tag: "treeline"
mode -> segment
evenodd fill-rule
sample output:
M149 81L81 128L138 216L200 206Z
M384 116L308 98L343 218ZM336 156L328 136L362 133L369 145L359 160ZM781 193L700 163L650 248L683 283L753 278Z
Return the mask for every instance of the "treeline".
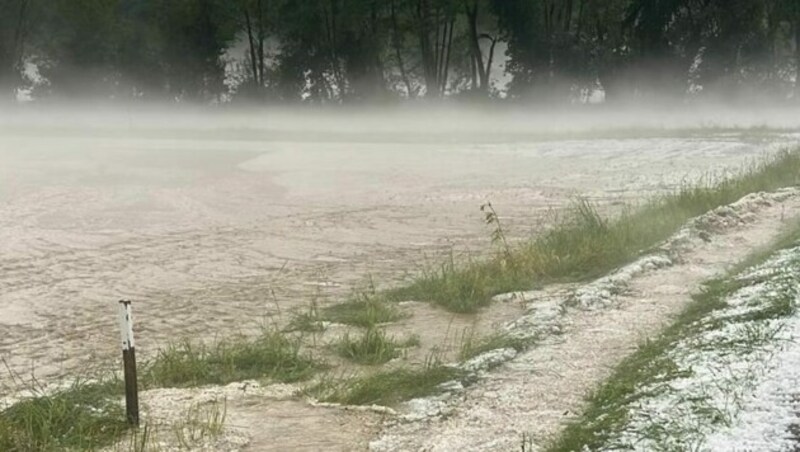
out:
M524 99L580 103L601 90L608 102L651 98L724 97L744 91L768 99L789 99L800 93L797 77L800 54L800 0L0 0L0 85L4 99L14 99L21 90L36 98L165 99L184 102L333 103L443 97Z

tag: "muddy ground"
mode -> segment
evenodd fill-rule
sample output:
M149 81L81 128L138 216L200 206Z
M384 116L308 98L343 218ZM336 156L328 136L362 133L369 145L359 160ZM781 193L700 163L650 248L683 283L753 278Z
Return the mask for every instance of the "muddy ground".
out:
M417 269L440 258L451 250L483 252L491 245L479 206L491 199L513 239L524 239L546 225L553 211L580 194L611 208L675 188L685 180L720 174L797 140L787 133L711 133L688 136L612 138L569 140L490 140L480 143L433 139L402 143L394 139L330 140L317 136L289 141L266 139L261 135L232 140L230 130L217 140L202 123L181 125L181 133L102 133L74 125L60 129L14 124L3 127L0 148L0 355L15 373L34 373L45 380L117 361L116 301L122 298L134 300L138 347L145 356L171 339L215 337L256 330L263 322L288 320L289 313L316 300L323 304L339 300L370 277L382 288L400 282ZM412 322L425 322L424 331L442 331L455 317L426 307ZM504 321L518 313L511 308L490 320ZM196 126L198 138L185 132Z

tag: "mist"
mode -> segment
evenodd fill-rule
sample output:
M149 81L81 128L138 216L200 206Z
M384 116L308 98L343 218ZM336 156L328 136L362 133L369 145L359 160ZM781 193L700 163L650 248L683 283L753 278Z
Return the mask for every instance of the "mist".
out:
M762 105L747 108L713 104L695 104L690 107L660 106L651 103L644 107L591 106L547 109L462 106L426 106L321 108L299 107L267 108L239 107L215 108L209 107L121 105L87 106L82 103L31 105L0 112L0 128L5 138L17 135L88 135L123 138L201 138L215 140L331 142L417 142L436 141L470 143L528 141L576 138L620 138L638 135L664 136L693 133L758 130L791 132L800 129L800 107L782 104L775 106Z

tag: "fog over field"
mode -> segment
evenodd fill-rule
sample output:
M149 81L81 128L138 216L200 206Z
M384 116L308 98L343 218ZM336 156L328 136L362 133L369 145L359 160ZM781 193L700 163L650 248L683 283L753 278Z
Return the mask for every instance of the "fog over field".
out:
M74 107L60 106L51 103L22 105L0 112L0 125L5 136L51 133L57 135L110 134L135 138L168 137L172 138L215 137L241 141L354 141L404 141L491 142L536 141L559 138L620 136L676 134L685 135L694 131L743 131L740 129L791 130L800 128L799 108L789 103L772 106L757 103L747 107L699 102L678 104L651 102L643 106L617 107L605 105L541 106L470 104L425 103L421 101L392 107L324 106L320 107L300 106L281 108L253 108L229 106L210 108L174 105L159 107L148 104L132 104L125 106L104 103L91 108L84 103Z

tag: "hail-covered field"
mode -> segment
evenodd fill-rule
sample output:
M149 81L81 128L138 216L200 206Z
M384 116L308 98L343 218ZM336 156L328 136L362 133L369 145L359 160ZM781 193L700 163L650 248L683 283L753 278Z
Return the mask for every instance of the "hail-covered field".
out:
M171 121L168 114L145 126L130 125L118 114L112 127L86 119L62 123L50 117L44 124L33 117L3 119L0 141L0 356L14 374L38 376L44 381L117 364L118 335L115 315L118 299L133 300L138 347L145 358L167 342L182 339L205 340L254 331L267 322L288 322L290 312L307 307L313 301L330 304L371 281L381 287L391 287L454 249L479 254L490 248L490 237L479 206L491 200L512 240L525 239L548 225L554 211L581 195L609 209L648 198L701 178L717 178L796 141L797 136L787 130L710 128L619 127L611 131L588 125L575 134L566 131L511 134L484 124L438 133L418 134L414 127L337 131L327 127L314 129L314 121L261 129L252 119L242 128L230 120L221 126L205 116ZM430 330L444 331L453 318L450 314L427 319ZM521 312L510 310L491 321L508 321ZM515 130L525 131L525 121L517 121ZM10 378L2 372L0 384Z
M796 246L778 253L766 262L735 276L731 283L736 287L725 294L722 306L697 321L683 338L674 342L652 365L665 365L663 372L636 389L627 408L627 420L608 438L607 449L646 450L671 447L699 450L795 450L800 439L800 406L797 387L800 382L800 319L796 313L800 294L800 247Z
M795 230L793 239L786 248L774 253L763 261L710 283L692 311L659 338L642 349L598 391L589 412L576 423L577 428L568 431L556 450L604 450L787 451L797 450L800 439L800 406L797 387L800 382L800 321L797 308L800 301L800 244Z

